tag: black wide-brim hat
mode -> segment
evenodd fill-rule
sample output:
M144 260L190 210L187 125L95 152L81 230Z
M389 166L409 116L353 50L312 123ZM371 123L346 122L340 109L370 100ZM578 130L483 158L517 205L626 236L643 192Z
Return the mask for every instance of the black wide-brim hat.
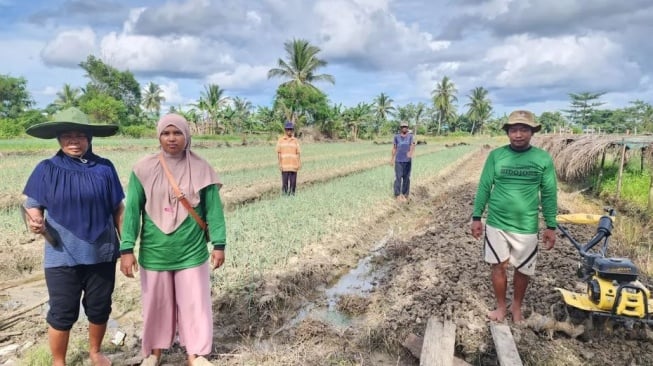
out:
M37 124L28 128L25 132L31 136L43 139L51 139L55 138L61 133L69 131L80 131L85 132L94 137L106 137L114 135L118 132L119 126L106 124L91 124L87 115L75 107L71 107L54 114L52 121Z

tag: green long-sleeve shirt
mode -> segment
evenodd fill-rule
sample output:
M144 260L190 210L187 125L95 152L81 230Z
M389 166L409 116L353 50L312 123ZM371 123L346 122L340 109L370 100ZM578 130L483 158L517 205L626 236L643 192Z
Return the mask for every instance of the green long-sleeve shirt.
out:
M542 212L547 228L556 228L557 200L557 186L555 170L551 156L544 150L534 147L524 151L515 151L508 144L490 152L483 169L474 202L473 217L480 219L487 205L488 214L486 223L493 227L514 233L531 234L538 232L539 224L538 213L541 202Z
M190 214L175 231L169 234L163 233L154 223L144 210L146 198L144 190L137 176L132 172L128 183L120 250L127 251L134 248L138 237L140 236L138 259L141 266L148 270L158 271L177 270L195 267L201 265L208 259L209 253L204 233ZM219 194L219 188L215 185L210 185L200 190L200 204L193 208L207 222L211 244L222 249L226 243L226 230L223 209Z

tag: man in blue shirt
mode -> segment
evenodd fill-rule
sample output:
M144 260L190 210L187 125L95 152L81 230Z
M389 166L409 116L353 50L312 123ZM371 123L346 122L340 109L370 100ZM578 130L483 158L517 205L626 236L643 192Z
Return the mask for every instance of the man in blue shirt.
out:
M409 133L408 124L405 120L400 123L400 132L394 136L392 153L392 157L389 164L394 165L395 170L394 195L397 201L402 202L407 201L410 187L410 177L412 160L415 144L412 133Z

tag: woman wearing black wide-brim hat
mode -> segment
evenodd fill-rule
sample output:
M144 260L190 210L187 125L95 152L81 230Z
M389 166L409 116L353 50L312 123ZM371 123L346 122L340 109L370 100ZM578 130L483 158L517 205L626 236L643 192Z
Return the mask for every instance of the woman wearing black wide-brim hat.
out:
M49 298L49 308L46 318L48 325L48 337L54 365L65 365L65 357L71 329L78 318L80 310L80 298L89 322L89 355L94 366L110 365L111 361L100 351L111 309L111 297L114 289L116 261L118 257L119 234L122 222L124 192L115 168L111 162L93 153L91 141L95 137L113 136L118 130L118 125L103 125L90 123L88 116L75 107L55 113L53 121L42 123L28 128L26 133L37 138L58 140L60 149L54 156L39 163L32 172L23 191L27 197L24 207L25 217L29 230L44 237L44 269Z

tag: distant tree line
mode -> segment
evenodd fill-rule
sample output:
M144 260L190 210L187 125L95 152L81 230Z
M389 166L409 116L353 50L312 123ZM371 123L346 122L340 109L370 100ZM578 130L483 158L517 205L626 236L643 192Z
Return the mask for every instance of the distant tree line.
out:
M152 129L162 112L176 112L184 115L191 123L198 134L242 134L280 132L285 121L292 121L299 130L308 127L328 138L349 139L373 139L397 131L400 121L407 121L418 134L434 135L499 133L508 116L495 116L488 90L481 86L476 87L460 101L455 83L446 75L433 87L430 103L409 103L400 107L383 91L371 101L363 101L353 106L347 107L329 102L328 96L314 85L319 82L336 83L332 75L317 73L328 64L317 56L321 50L303 39L293 39L284 44L286 58L278 60L276 67L269 69L268 77L281 79L271 106L253 106L249 100L235 96L228 96L225 90L216 84L205 85L196 102L186 105L171 106L168 111L161 110L165 101L162 88L153 81L142 87L130 71L118 70L92 55L79 64L88 80L86 86L76 87L65 83L53 102L43 109L36 109L27 88L27 79L0 74L0 139L20 136L28 126L48 120L56 111L72 106L78 107L89 115L95 122L119 124L123 133L134 136L139 136ZM569 93L569 109L542 113L538 118L545 132L579 132L632 133L653 132L653 106L641 100L632 101L628 107L615 109L600 109L602 92Z

